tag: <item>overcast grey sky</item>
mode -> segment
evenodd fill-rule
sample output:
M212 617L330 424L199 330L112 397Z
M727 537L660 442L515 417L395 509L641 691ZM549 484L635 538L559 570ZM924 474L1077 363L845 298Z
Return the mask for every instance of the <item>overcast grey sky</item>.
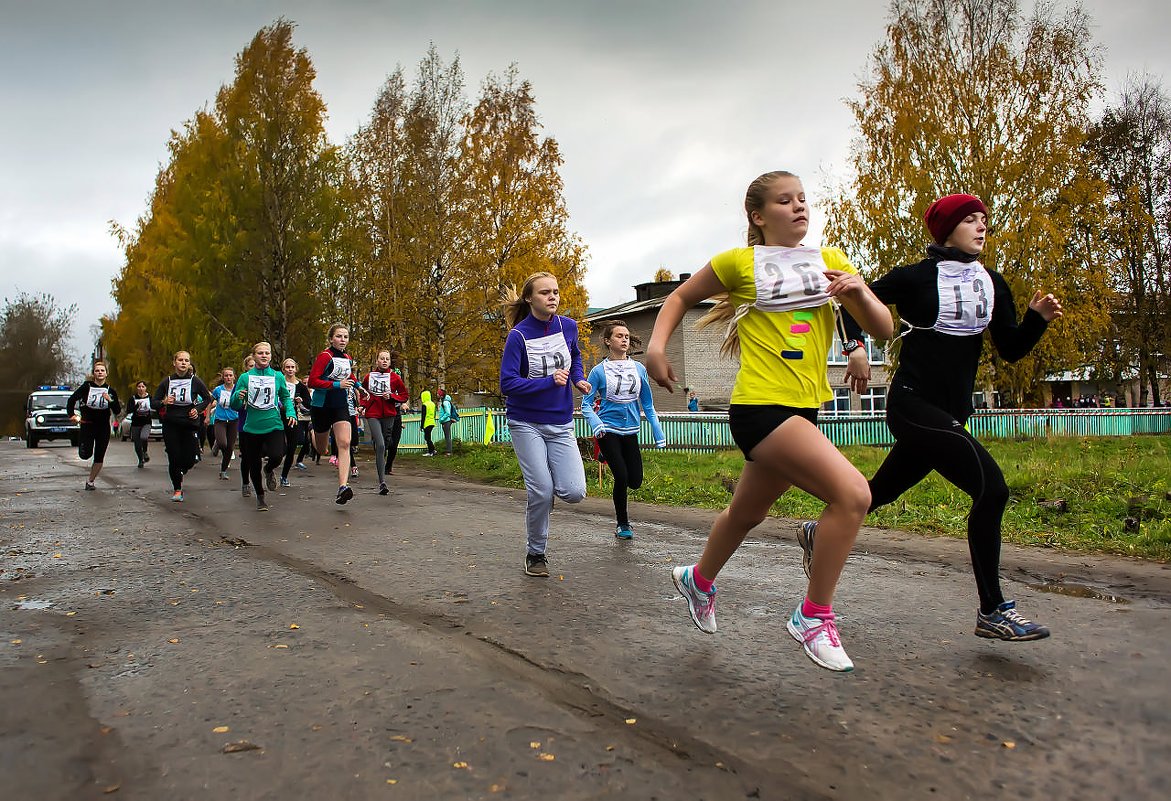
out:
M679 273L696 269L715 253L743 241L741 201L746 184L760 172L781 168L799 173L816 205L823 174L845 172L853 121L843 101L854 95L869 54L885 34L886 0L721 0L584 0L567 4L551 0L306 1L0 0L0 160L0 296L46 292L80 307L74 335L79 353L90 348L89 326L115 309L109 284L121 267L121 254L108 229L112 219L130 228L143 212L170 135L233 78L234 58L260 28L283 16L297 23L296 43L307 49L318 71L317 88L328 106L330 140L340 144L366 119L382 82L401 63L409 79L432 41L446 61L459 54L473 102L482 78L513 63L533 85L544 132L560 143L571 227L588 245L590 305L608 306L631 298L631 285L649 279L660 265ZM1114 95L1129 73L1150 72L1169 86L1171 7L1165 0L1085 0L1098 43L1104 47L1107 90ZM811 242L822 224L815 216Z

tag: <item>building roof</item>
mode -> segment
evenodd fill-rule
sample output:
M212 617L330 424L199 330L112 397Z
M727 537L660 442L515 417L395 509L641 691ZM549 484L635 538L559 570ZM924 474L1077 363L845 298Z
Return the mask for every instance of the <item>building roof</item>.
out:
M640 312L657 310L666 302L667 296L661 296L648 299L631 301L604 309L597 310L591 309L585 319L591 323ZM706 300L699 302L698 306L706 307L715 305L714 301Z

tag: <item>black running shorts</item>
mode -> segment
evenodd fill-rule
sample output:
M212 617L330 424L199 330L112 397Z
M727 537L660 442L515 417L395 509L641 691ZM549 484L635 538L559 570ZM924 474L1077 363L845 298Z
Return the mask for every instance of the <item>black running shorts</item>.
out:
M334 424L340 422L347 422L351 419L347 407L311 407L310 411L313 431L319 434L329 432Z
M746 459L751 461L750 452L784 422L794 416L803 417L816 425L818 409L802 408L779 405L756 405L734 404L729 407L729 426L734 441L744 454Z

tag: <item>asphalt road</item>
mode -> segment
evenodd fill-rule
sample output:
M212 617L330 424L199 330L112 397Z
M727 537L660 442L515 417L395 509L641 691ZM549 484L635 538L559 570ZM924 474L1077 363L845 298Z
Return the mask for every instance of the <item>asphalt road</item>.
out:
M797 799L1163 799L1171 797L1171 571L1164 565L1006 548L1007 590L1026 614L1054 629L1047 642L1012 644L974 638L975 596L964 543L867 530L846 569L835 607L855 672L836 675L813 665L783 628L805 587L791 521L768 520L720 575L719 633L708 637L694 628L669 579L670 566L695 561L713 513L633 504L636 539L615 541L608 498L554 511L547 581L523 575L523 493L448 480L426 459L403 457L387 497L378 497L371 473L357 480L357 498L344 508L331 503L335 486L325 465L292 476L296 487L270 498L272 511L262 515L206 462L188 477L186 503L171 504L161 444L145 470L135 470L130 445L114 441L97 492L82 492L83 467L67 444L26 451L21 443L0 444L0 793L6 801L69 799Z

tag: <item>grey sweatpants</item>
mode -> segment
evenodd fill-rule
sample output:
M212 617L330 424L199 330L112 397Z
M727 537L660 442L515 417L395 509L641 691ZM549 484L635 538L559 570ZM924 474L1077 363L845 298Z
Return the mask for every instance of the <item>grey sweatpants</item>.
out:
M508 423L513 446L522 472L527 492L526 527L528 554L545 554L548 539L550 516L555 496L570 503L579 503L586 495L586 486L583 462L577 446L572 423L558 425L523 422L509 419Z

